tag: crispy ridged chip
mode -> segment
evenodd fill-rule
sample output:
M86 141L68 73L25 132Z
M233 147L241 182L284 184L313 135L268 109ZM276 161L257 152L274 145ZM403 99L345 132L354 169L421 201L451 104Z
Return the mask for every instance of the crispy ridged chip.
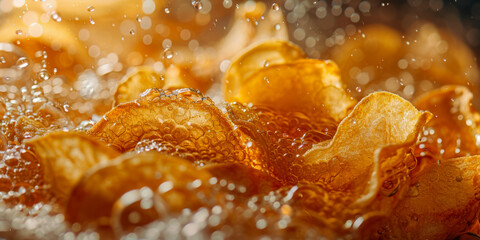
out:
M286 113L277 111L266 107L254 106L250 107L237 103L232 103L227 105L228 114L232 120L239 128L243 132L252 139L252 144L258 147L260 151L260 155L261 169L279 180L284 184L297 184L298 178L293 175L290 168L299 162L303 154L311 148L313 144L325 141L331 139L335 133L338 124L333 120L329 118L311 118L302 113L296 112L290 112Z
M340 78L338 68L334 62L310 59L302 59L292 62L272 65L268 67L261 68L256 71L240 86L238 86L238 91L226 100L230 101L236 101L244 103L252 103L255 105L265 105L281 111L290 112L297 111L302 112L314 118L318 116L328 117L338 122L346 116L356 102L343 88Z
M352 111L340 124L335 135L331 141L319 143L303 155L304 161L300 170L295 172L299 177L309 181L327 184L334 189L347 189L356 188L363 185L367 185L375 169L375 164L379 165L380 170L402 163L409 150L415 143L419 133L430 117L430 113L423 113L417 110L412 104L396 95L385 92L378 92L370 95L361 100ZM394 148L387 151L383 149ZM375 160L376 154L379 159Z
M66 132L60 131L50 133L46 135L25 141L26 146L32 149L38 158L41 165L43 166L45 182L50 185L51 189L55 196L61 200L65 200L72 189L87 170L98 163L107 162L121 154L100 143L96 139L79 132Z
M246 146L247 139L234 126L219 109L215 107L212 101L193 90L187 89L176 90L172 92L155 89L151 89L143 93L142 97L132 102L119 105L109 112L87 132L91 135L95 136L106 142L112 147L122 152L133 150L140 141L147 140L154 140L164 151L181 156L190 160L221 162L227 161L240 162L246 162L253 148Z
M117 89L114 95L114 106L134 100L140 97L140 94L146 90L152 88L160 88L170 90L185 88L194 88L198 89L202 88L201 83L195 79L190 70L184 67L180 67L175 65L172 65L162 74L155 72L153 68L146 66L138 67L126 75L124 77L117 87Z
M406 196L401 201L388 221L382 228L382 235L387 238L396 239L452 239L462 233L469 230L470 226L477 221L479 205L480 187L478 172L480 165L480 156L471 156L445 160L438 164L433 164L421 175L410 180L410 186Z
M117 87L117 89L114 95L114 106L115 106L121 103L125 103L137 99L141 93L148 89L153 88L162 88L164 85L164 79L159 73L155 72L153 68L145 66L141 67L138 67L129 73L125 75Z
M165 212L159 212L159 214L179 214L183 208L189 208L194 210L202 206L212 199L210 187L208 181L211 176L206 170L198 169L188 161L177 157L156 152L148 152L139 154L126 154L113 161L97 165L86 172L71 193L66 210L66 219L72 223L79 223L85 226L108 226L115 219L111 219L112 209L116 201L121 200L122 195L132 190L148 187L155 195L160 197L158 204Z
M305 57L305 53L297 46L287 41L281 40L269 40L252 46L241 53L232 63L229 67L222 80L223 84L223 90L224 96L227 101L235 101L235 99L242 87L247 81L250 81L251 76L258 70L274 64L280 64L294 61Z
M457 157L472 155L476 155L480 153L480 115L472 105L473 94L466 87L462 86L447 85L441 88L426 93L418 98L414 104L419 109L429 111L434 114L434 118L427 124L423 135L424 139L419 145L421 151L436 159L447 159Z
M437 28L433 24L415 23L411 31L405 34L385 25L374 24L365 26L355 35L347 39L345 44L333 48L330 52L331 58L337 63L342 72L342 79L354 96L360 98L372 92L380 90L390 91L410 100L436 87L448 84L456 84L468 86L473 93L478 93L479 75L479 69L472 52L463 42L455 38L452 34Z

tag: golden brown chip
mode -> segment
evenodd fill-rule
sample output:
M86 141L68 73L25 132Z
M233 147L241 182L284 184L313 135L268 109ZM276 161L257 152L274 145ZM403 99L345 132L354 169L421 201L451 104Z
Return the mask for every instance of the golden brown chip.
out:
M162 74L155 72L153 68L146 66L138 67L126 75L119 84L114 95L114 106L134 100L140 97L140 94L146 90L152 88L159 88L171 90L190 87L200 89L205 89L205 87L201 85L201 82L196 79L186 67L181 67L174 65L172 65Z
M64 76L71 81L75 80L78 72L74 71L74 67L83 67L85 68L91 66L92 60L89 55L87 50L68 26L52 21L35 26L39 35L34 35L27 32L29 26L22 27L23 23L17 19L11 21L10 27L3 28L0 34L0 41L13 43L22 49L33 63L42 63L43 59L46 64L47 73L40 72L40 69L33 69L35 73L40 76L33 76L41 81L54 74ZM23 30L24 34L17 34L17 30Z
M133 70L125 75L117 87L117 89L114 95L114 106L115 106L121 103L125 103L137 99L141 93L148 89L153 88L162 88L164 85L164 79L159 73L155 72L153 68L145 66L141 67L138 67Z
M52 192L61 200L65 200L72 189L86 171L93 166L99 163L106 162L118 156L119 153L100 143L91 137L78 132L66 132L61 131L57 132L52 132L46 135L25 141L26 146L32 149L38 158L41 165L44 171L44 179L46 183L50 185Z
M262 2L239 3L235 9L233 21L227 32L217 43L207 47L197 49L193 51L189 48L174 48L175 55L172 59L174 64L187 66L193 76L198 87L191 85L190 86L204 91L213 83L211 79L216 79L225 69L233 58L241 52L247 47L263 41L272 39L288 41L288 30L286 26L283 14L281 10L274 10L269 8ZM298 47L293 51L299 51L304 54ZM291 48L291 46L286 47Z
M480 156L471 156L445 160L438 164L433 164L421 175L416 178L410 180L410 187L406 195L396 208L393 214L386 224L382 228L382 234L385 239L451 239L468 230L477 220L477 215L479 208L479 200L480 186L478 176L478 170L480 166Z
M448 84L456 84L468 86L474 93L478 92L479 71L478 66L474 59L474 55L468 47L450 33L436 28L433 24L415 23L410 32L402 36L402 33L390 27L376 24L364 26L359 32L348 39L343 45L333 48L330 54L332 59L337 62L342 72L342 78L354 96L360 98L374 91L383 90L395 93L409 100L436 87Z
M459 86L450 85L428 92L420 97L415 101L415 105L418 109L430 111L434 114L434 118L427 124L424 132L422 142L418 145L421 151L435 159L447 159L457 157L472 155L476 155L480 153L480 115L472 105L473 94L465 86Z
M403 160L409 148L415 144L418 134L430 117L430 113L423 113L417 110L412 104L396 95L385 92L378 92L370 95L361 100L352 111L340 124L335 135L331 141L319 143L305 154L303 166L298 173L299 177L309 181L328 184L332 189L352 189L367 185L375 169L375 164L379 164L380 169L395 165ZM401 153L397 156L397 150L386 152L382 149L395 148L404 144L408 145L398 149ZM381 160L375 161L375 157L378 153Z
M265 105L281 111L292 112L296 111L305 113L313 118L321 116L331 118L338 122L345 117L356 102L343 88L340 78L338 68L334 62L310 59L303 59L287 63L272 65L268 67L261 68L254 72L238 87L238 91L232 93L227 99L227 101L236 101L244 103L252 103L255 105ZM247 72L239 76L248 76Z
M235 11L235 17L232 25L229 31L215 47L217 50L217 58L220 60L228 59L235 56L246 47L261 41L275 39L284 41L288 40L288 33L284 18L282 11L278 11L267 9L265 3L261 2L255 2L255 4L241 4ZM285 46L291 50L293 45ZM287 53L287 49L283 50L277 50ZM293 49L295 51L299 51L299 49ZM303 51L300 51L303 56Z
M166 70L164 76L165 80L165 84L163 88L164 89L172 90L184 88L191 88L198 89L202 91L206 90L212 84L210 78L206 79L200 77L194 76L189 68L185 66L170 65Z
M117 201L123 201L123 204L129 205L127 199L120 197L130 191L137 189L148 188L159 198L157 202L151 203L158 205L159 215L166 214L178 214L183 208L197 209L213 199L208 181L211 176L206 170L197 169L189 162L180 158L156 152L147 152L139 154L127 154L113 161L97 165L86 172L71 193L66 210L66 217L69 222L82 224L84 226L107 226L116 220L111 218L112 208Z
M232 103L227 105L227 109L230 117L240 130L252 139L252 144L259 148L261 169L279 180L284 184L297 184L299 178L292 174L291 167L301 161L302 155L311 148L314 144L329 140L334 136L337 124L334 120L325 117L311 118L302 113L296 112L279 112L267 107L255 106L250 107L237 103Z
M182 89L171 92L157 89L151 89L143 93L142 97L132 102L119 105L109 112L89 130L89 134L97 137L106 142L112 147L122 152L133 150L138 143L142 141L154 140L159 148L164 151L181 156L190 160L221 162L227 161L242 162L247 161L253 148L246 146L247 139L234 126L219 109L215 107L212 101L195 91L188 89Z
M232 62L224 76L222 81L223 85L223 90L224 96L227 101L236 101L236 97L244 84L248 81L250 81L251 76L258 70L274 64L280 64L294 61L305 57L305 53L297 46L287 41L279 40L270 40L252 46L244 51Z
M383 25L374 24L363 27L360 32L347 40L343 45L336 47L331 50L331 57L338 65L341 71L341 77L351 92L355 97L360 98L374 91L382 89L394 92L394 85L391 89L382 85L383 81L396 76L400 70L397 65L405 51L400 33L394 29ZM395 86L399 83L394 82ZM396 80L392 78L392 81Z
M438 28L434 25L430 23L421 23L416 26L411 28L408 38L412 44L408 47L409 52L406 56L413 68L424 70L414 77L417 80L429 80L433 82L437 82L441 85L450 84L455 84L467 86L475 93L478 93L479 80L480 74L475 55L471 50L463 41L459 39L450 32ZM416 59L414 61L408 58Z
M408 174L415 166L416 162L410 152L415 145L419 134L430 115L417 110L407 101L393 94L382 92L378 92L370 95L363 99L339 125L336 134L332 140L319 143L306 153L295 166L291 167L291 173L297 175L299 179L310 183L301 182L297 186L289 190L288 196L291 206L306 212L310 222L321 228L333 238L349 236L355 238L374 235L382 222L387 218L403 195Z

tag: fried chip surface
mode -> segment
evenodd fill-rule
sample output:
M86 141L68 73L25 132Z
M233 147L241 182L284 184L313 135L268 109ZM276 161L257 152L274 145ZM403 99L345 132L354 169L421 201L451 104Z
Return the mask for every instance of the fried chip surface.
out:
M242 87L247 81L250 81L251 76L258 70L271 65L285 63L304 58L305 54L301 48L287 41L281 40L268 40L251 46L242 52L232 62L222 79L224 96L227 101L235 101L235 98Z
M314 118L320 116L326 116L338 122L345 117L356 102L343 88L340 78L339 71L335 63L328 61L309 59L302 59L286 63L273 65L261 68L254 72L239 88L238 94L233 95L228 101L236 101L244 103L251 103L255 105L265 105L281 111L290 112L296 111L304 113Z
M210 201L210 187L207 183L211 176L207 171L198 169L187 160L153 151L139 154L129 153L122 156L113 161L97 165L86 172L82 179L78 182L70 195L66 211L66 219L72 223L79 223L83 225L103 226L112 224L112 211L115 203L126 193L132 190L148 187L158 198L156 203L159 211L159 217L163 214L178 214L184 208L196 209Z
M425 139L419 145L421 151L436 159L446 159L471 155L476 155L480 153L480 115L472 104L473 95L465 86L448 85L441 88L430 91L419 97L415 102L415 106L419 109L429 111L434 114L434 118L427 124L423 135Z
M259 160L262 171L265 171L285 184L296 184L299 178L291 172L291 167L301 161L303 154L311 148L314 144L325 141L330 140L335 133L338 124L333 120L327 117L311 118L304 114L299 112L281 112L268 107L260 106L254 106L250 107L237 103L232 103L227 105L227 109L230 117L243 133L249 136L252 140L251 144L259 149Z
M421 175L416 178L411 179L409 189L406 196L399 204L391 217L383 228L383 234L386 239L452 239L465 231L468 231L471 224L477 221L478 214L480 183L478 177L478 170L480 166L480 156L472 156L470 157L463 157L445 160L438 164L433 164Z
M95 139L82 133L76 132L67 132L59 131L49 133L41 137L31 139L25 142L26 146L31 148L34 152L39 160L44 172L44 177L45 183L49 184L54 195L61 200L65 200L74 186L80 179L87 170L98 163L107 162L118 156L119 153L102 144Z
M114 95L114 106L115 106L121 103L125 103L137 99L141 93L148 89L153 88L161 88L165 85L164 80L159 73L155 72L153 68L144 66L145 67L138 67L133 70L129 73L125 75L117 87L117 89Z
M98 137L115 149L122 152L133 150L140 141L154 140L160 149L166 152L174 154L193 161L203 161L222 162L226 161L241 162L247 162L250 151L246 144L247 140L234 126L219 109L214 106L212 101L193 90L187 89L176 90L172 92L155 89L151 89L143 93L142 97L132 102L119 105L109 112L87 132L91 135Z
M334 189L349 189L367 184L376 164L382 165L387 163L374 161L375 154L382 154L381 149L390 146L408 144L402 148L403 152L398 160L402 161L408 147L415 144L419 132L430 117L430 114L418 111L412 104L396 95L385 92L378 92L370 95L361 100L352 111L339 125L336 133L331 141L319 143L311 148L304 156L304 165L313 170L307 171L307 167L303 167L297 174L302 178L314 182L319 182L327 184ZM380 157L387 159L392 157L388 154ZM394 150L390 155L395 154Z

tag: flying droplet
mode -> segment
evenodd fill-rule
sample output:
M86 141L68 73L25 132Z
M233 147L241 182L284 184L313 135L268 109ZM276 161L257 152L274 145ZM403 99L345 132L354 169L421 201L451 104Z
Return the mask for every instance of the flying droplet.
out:
M16 32L17 35L22 35L23 33L24 32L20 29L17 29Z
M94 12L95 11L95 7L92 5L90 6L88 6L87 11L90 12Z
M131 29L133 30L130 30L130 33L129 31L130 35L135 35L135 30Z
M39 71L38 75L40 79L44 80L48 80L50 77L50 75L46 69L43 69Z
M270 64L271 63L267 60L265 61L263 66L266 67L268 67Z
M16 65L17 69L21 70L24 69L29 66L29 62L28 58L24 57L20 57L17 61Z
M201 1L199 0L192 0L191 3L194 8L198 10L201 10L203 7L203 5Z
M272 9L276 11L277 11L281 8L280 7L277 3L273 3L272 5Z
M55 11L51 13L51 19L56 22L61 22L62 20L61 16L56 12Z
M6 63L6 61L4 57L0 57L0 62L2 63Z
M173 57L173 51L171 51L168 47L166 50L165 48L163 55L164 53L164 58L167 59L172 59Z
M170 9L168 8L166 8L164 9L165 13L169 14L170 13Z

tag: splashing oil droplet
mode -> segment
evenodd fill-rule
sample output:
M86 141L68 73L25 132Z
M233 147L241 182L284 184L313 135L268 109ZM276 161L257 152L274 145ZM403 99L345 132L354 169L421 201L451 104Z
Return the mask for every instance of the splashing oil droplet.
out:
M272 9L276 11L277 11L281 8L280 7L277 3L273 3L272 5Z
M192 0L191 3L194 8L198 10L202 10L203 9L203 5L201 1L199 0Z

